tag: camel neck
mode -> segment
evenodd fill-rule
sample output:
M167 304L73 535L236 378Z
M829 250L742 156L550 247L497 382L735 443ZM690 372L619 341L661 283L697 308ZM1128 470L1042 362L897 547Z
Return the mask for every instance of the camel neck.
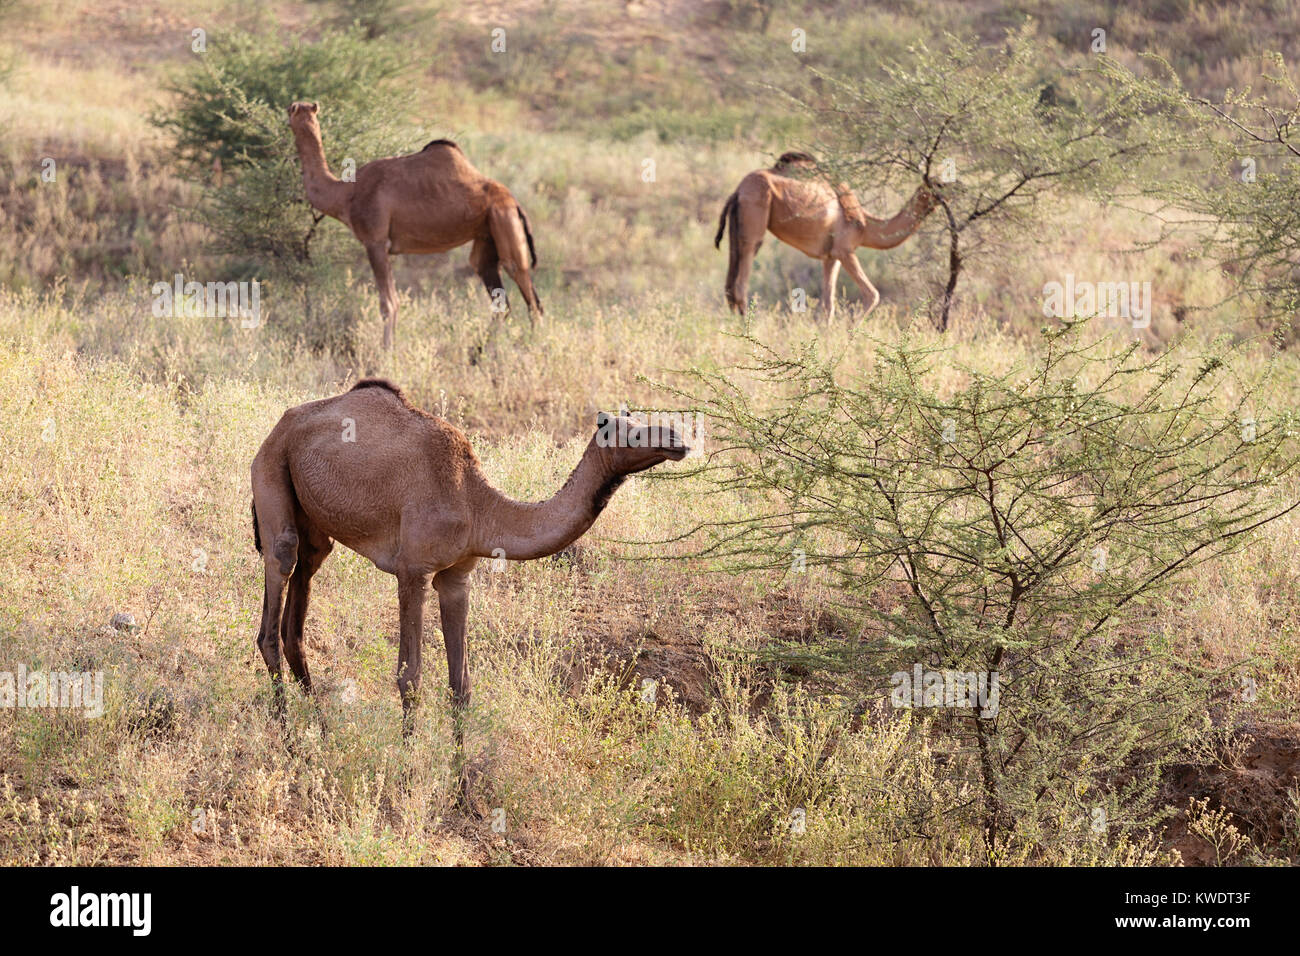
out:
M320 137L305 129L294 129L293 133L302 168L304 186L308 202L319 211L343 220L351 190L351 184L343 182L333 175L328 167Z
M477 523L473 550L479 557L503 557L510 560L526 560L544 557L564 549L589 529L624 478L611 473L603 463L593 440L583 457L562 488L548 500L540 502L520 502L501 493L484 481L482 492L485 499L480 514L485 518Z
M890 249L900 244L914 233L934 206L929 194L922 186L912 196L901 210L891 218L883 220L864 215L865 225L860 245L877 249Z

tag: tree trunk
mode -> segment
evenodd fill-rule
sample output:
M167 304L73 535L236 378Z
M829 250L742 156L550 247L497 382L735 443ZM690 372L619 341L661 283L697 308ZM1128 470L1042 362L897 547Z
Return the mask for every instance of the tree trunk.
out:
M986 851L990 865L995 865L995 854L1003 826L1004 813L997 791L997 781L987 731L978 712L973 715L979 757L980 771L984 794L983 826L985 833Z
M950 230L949 272L942 305L939 325L940 331L946 331L949 324L951 307L954 299L955 290L962 265L962 261L959 251L959 233Z

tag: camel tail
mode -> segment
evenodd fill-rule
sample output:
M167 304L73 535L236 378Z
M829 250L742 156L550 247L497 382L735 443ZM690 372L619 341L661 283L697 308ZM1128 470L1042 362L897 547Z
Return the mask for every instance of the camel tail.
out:
M737 203L737 194L733 192L726 201L720 215L719 219L717 232L715 236L715 248L720 248L720 244L725 231L729 214L733 212ZM734 223L733 225L733 237L734 235Z
M725 288L726 297L730 305L739 307L743 314L743 302L738 301L735 288L742 256L741 239L739 227L739 206L737 198L734 193L724 211L730 226L729 245L729 264Z
M259 554L263 554L263 549L258 522L255 503L253 503L251 508L254 542L256 550Z
M535 250L534 240L532 235L526 215L521 207L517 205L516 207L522 224L524 229L531 260L530 268L535 268L537 264L537 256Z

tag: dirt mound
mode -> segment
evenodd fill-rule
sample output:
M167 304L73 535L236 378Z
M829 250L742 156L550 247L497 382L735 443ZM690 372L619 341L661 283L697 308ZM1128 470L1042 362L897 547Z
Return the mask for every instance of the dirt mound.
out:
M1216 847L1207 839L1188 830L1188 801L1208 799L1208 810L1227 810L1232 816L1232 822L1256 847L1285 848L1292 863L1300 862L1300 846L1297 842L1297 816L1300 811L1292 795L1300 796L1300 726L1268 727L1249 725L1237 729L1217 763L1210 765L1177 764L1166 771L1163 796L1167 804L1185 808L1170 825L1165 837L1187 865L1212 865L1218 862L1243 862L1217 859Z

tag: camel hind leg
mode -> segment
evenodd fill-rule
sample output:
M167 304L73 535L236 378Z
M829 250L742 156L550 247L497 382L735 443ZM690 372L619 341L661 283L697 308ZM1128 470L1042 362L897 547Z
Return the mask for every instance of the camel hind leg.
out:
M727 298L730 308L741 315L746 313L748 305L748 285L755 256L761 245L761 241L750 243L744 243L737 253L732 280L727 288Z
M737 201L731 210L730 261L726 291L728 304L735 312L745 315L748 304L748 284L754 259L767 232L770 213L770 197L765 192L758 199L738 195Z
M422 675L423 612L431 575L417 567L400 567L397 573L398 583L400 628L397 685L403 708L402 732L405 738L413 734L415 714L419 701L419 692Z
M297 521L299 533L298 562L289 581L285 610L281 621L281 637L284 655L295 678L304 692L311 696L313 689L303 643L305 619L310 599L311 580L331 551L334 544L330 538L311 525L299 510Z
M257 538L261 544L264 561L264 594L262 616L256 643L268 668L272 684L274 711L283 723L285 717L285 692L283 682L281 651L281 633L286 588L298 562L299 538L294 522L295 502L287 474L280 476L255 459L253 471L253 514Z
M494 206L489 213L489 227L500 265L518 286L524 298L528 309L531 325L535 325L536 317L544 313L532 282L531 269L532 254L521 210L514 204L501 203Z

